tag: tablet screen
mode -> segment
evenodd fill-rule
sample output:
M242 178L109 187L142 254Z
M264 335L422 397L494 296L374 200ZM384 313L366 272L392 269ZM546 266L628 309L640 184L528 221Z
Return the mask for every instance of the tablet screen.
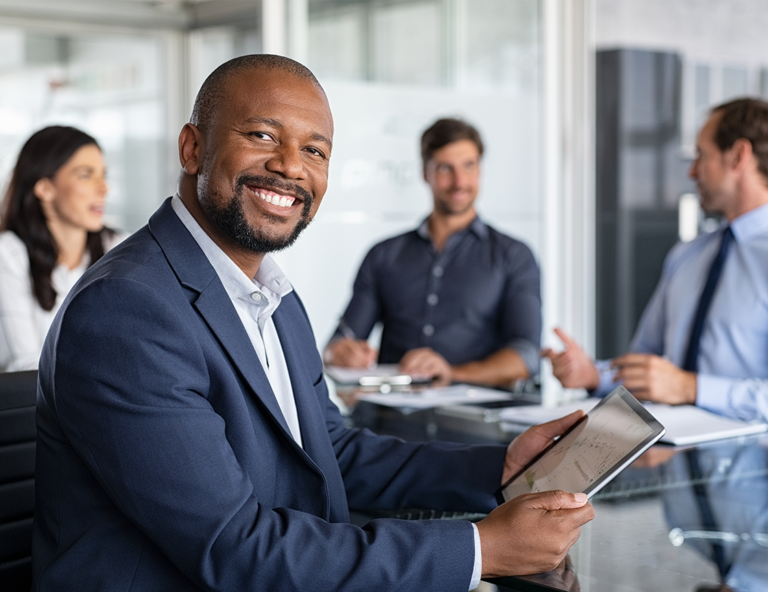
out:
M619 387L612 392L552 445L509 481L497 493L497 498L500 503L526 493L559 489L569 492L583 492L590 496L595 493L663 435L664 429L625 388Z

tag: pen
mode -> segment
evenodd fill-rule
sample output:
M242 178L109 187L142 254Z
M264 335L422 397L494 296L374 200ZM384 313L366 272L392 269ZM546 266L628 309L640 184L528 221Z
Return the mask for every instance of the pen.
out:
M348 325L343 317L341 317L339 323L339 330L343 337L353 340L358 341L358 338L352 329Z

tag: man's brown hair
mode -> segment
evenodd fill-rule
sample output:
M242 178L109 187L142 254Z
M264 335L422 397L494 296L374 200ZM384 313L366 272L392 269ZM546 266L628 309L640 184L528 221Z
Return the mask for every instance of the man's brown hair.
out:
M484 146L478 130L471 125L459 119L453 118L441 118L434 123L422 134L421 141L421 153L423 164L426 165L436 151L451 143L463 140L470 140L476 145L480 156L482 156L484 151Z
M749 98L740 98L717 106L712 109L712 114L722 114L714 134L714 140L720 151L725 151L731 148L738 139L743 138L750 142L754 154L758 163L758 169L766 182L768 182L768 102L759 99Z

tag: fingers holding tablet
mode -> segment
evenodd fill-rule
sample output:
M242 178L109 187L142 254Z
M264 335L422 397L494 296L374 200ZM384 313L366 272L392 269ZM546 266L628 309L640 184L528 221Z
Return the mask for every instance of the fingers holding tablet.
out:
M511 442L507 450L502 478L502 484L506 483L509 479L532 461L535 457L552 444L555 438L561 436L567 431L580 419L585 415L584 411L578 410L561 418L545 423L530 427L526 431Z
M546 572L555 568L578 539L582 525L594 518L594 511L588 500L664 434L664 428L624 387L618 387L587 414L579 411L558 420L530 428L510 445L505 458L504 477L508 478L495 495L501 505L477 525L481 541L483 578Z
M526 493L560 489L566 491L587 493L588 497L594 495L664 434L665 428L621 385L596 405L587 415L577 416L573 414L558 421L571 425L559 438L548 446L508 480L496 494L499 504ZM510 453L508 449L504 475L510 474L506 469L515 467L508 461ZM538 427L550 426L546 430L555 430L549 423Z
M483 577L497 577L538 573L552 570L561 562L572 545L578 540L582 525L594 518L594 511L585 494L560 491L549 491L522 495L498 507L477 525L481 541Z

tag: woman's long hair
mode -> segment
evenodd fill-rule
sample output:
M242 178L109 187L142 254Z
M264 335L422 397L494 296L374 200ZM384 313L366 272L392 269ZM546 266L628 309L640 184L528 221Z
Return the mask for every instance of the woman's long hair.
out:
M34 296L44 310L52 311L56 298L51 276L58 259L59 249L48 227L41 203L34 193L35 184L41 179L53 179L57 171L83 146L92 145L100 148L96 140L84 132L73 127L63 126L51 126L42 129L32 135L21 149L4 201L0 229L14 232L24 243L28 252ZM88 232L86 246L92 264L104 254L103 234L113 232L105 228L98 232Z

